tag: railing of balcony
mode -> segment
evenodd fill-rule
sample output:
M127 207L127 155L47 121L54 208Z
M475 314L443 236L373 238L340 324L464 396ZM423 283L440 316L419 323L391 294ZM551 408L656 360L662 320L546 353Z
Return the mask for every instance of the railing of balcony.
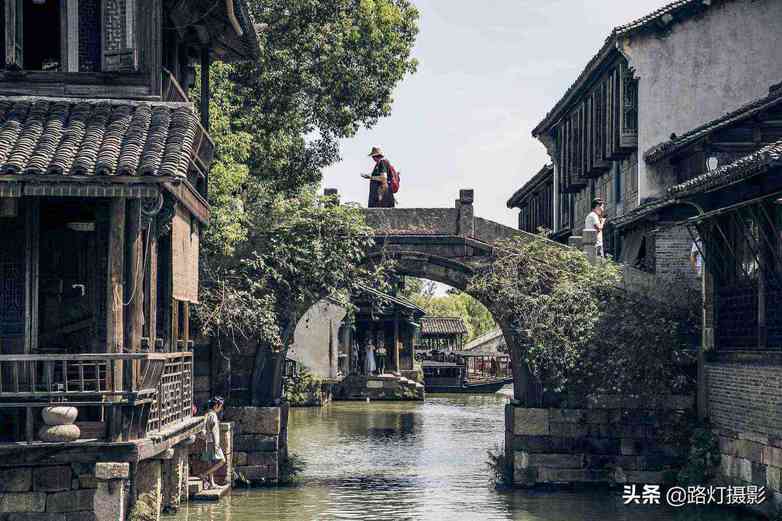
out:
M192 416L192 369L192 352L174 353L113 353L61 355L56 354L38 355L0 355L0 409L26 409L28 418L32 418L32 411L53 405L94 408L101 410L128 411L132 426L118 436L109 429L108 435L112 440L144 437L148 433L162 430ZM26 441L34 441L29 428Z

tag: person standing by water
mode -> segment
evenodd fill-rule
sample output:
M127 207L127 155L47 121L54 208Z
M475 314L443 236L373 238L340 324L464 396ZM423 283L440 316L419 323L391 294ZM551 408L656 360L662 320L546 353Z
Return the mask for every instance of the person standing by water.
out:
M208 401L208 411L206 415L205 427L206 445L204 450L201 455L201 460L205 462L208 466L201 476L205 489L212 489L218 486L214 479L214 473L224 465L226 464L226 458L220 446L220 423L218 415L222 410L224 405L224 399L218 395Z
M390 166L389 160L385 158L380 147L373 147L369 155L374 160L375 164L374 168L371 174L361 174L363 178L370 180L368 204L368 208L391 208L395 207L395 200L394 195L389 184Z
M377 367L374 352L374 347L373 342L369 341L366 346L365 357L365 368L367 376L375 374Z

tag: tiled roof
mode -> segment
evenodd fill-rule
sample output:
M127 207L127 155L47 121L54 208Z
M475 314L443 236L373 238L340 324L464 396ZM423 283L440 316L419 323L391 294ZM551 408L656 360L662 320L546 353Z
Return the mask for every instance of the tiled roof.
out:
M546 164L529 180L510 197L506 203L507 208L511 208L520 203L521 199L524 197L541 182L544 178L553 173L553 164Z
M769 95L746 104L741 107L675 138L650 148L644 155L644 159L649 163L655 163L705 136L711 133L741 121L748 119L761 112L782 103L782 88L773 87L769 90Z
M0 102L0 174L48 174L61 175L186 176L193 157L199 146L197 140L201 134L197 116L189 103L148 103L124 101L84 100L23 97L1 97Z
M459 334L467 334L467 329L463 321L460 317L436 317L426 316L421 319L421 335L436 335Z
M734 162L670 188L667 193L672 197L681 197L711 190L763 172L770 167L782 164L782 140L766 146Z
M700 10L708 7L712 1L696 0L677 0L647 15L613 29L598 52L592 57L574 82L546 116L532 131L533 137L541 134L559 115L567 106L573 97L586 83L598 67L611 53L620 37L625 37L661 22L665 22L668 17L678 16L677 20L685 20Z
M661 209L674 204L670 199L664 198L662 199L655 199L644 203L635 208L631 211L619 216L609 219L609 222L616 227L621 228L638 221L643 218Z

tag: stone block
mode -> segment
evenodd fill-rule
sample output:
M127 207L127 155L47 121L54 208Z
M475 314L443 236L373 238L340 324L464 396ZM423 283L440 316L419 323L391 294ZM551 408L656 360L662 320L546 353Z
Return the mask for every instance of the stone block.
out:
M384 388L384 384L383 381L379 380L368 380L366 385L367 389L380 389Z
M274 452L248 452L247 455L247 465L252 466L272 466L276 467L278 464L278 453Z
M6 493L0 494L0 513L25 513L44 512L46 505L46 493L40 492L27 492L25 493Z
M549 419L547 409L542 409L515 407L513 413L513 433L517 435L549 435Z
M95 490L77 490L75 491L59 492L48 495L46 503L46 511L55 513L74 512L93 510L94 506L94 500Z
M637 441L632 438L621 438L620 443L620 454L626 456L635 455L639 455L639 449L637 445Z
M88 489L92 489L97 488L98 484L98 480L93 476L88 475L84 475L79 477L77 481L79 487L73 487L75 488Z
M130 474L130 470L129 463L107 462L103 462L95 464L95 478L99 480L128 479Z
M230 407L225 410L225 417L226 421L231 421L235 423L237 427L237 434L258 434L275 435L280 433L280 407Z
M33 473L33 489L36 491L53 492L71 490L72 474L70 465L65 466L56 466L36 467Z
M737 455L740 458L759 463L761 462L763 458L764 446L758 443L748 440L740 439L736 441Z
M511 444L513 451L524 451L532 453L569 453L573 451L577 448L577 440L572 438L568 438L549 436L543 436L511 435Z
M782 468L782 449L775 447L767 446L762 448L761 453L761 457L760 462L766 465Z
M586 423L593 424L605 424L609 423L609 410L601 409L587 409L585 412L585 419Z
M549 409L549 422L552 423L556 422L561 423L578 423L586 421L586 414L584 410L580 409Z
M246 466L237 466L235 471L249 481L275 481L279 478L277 466L264 466L266 465L252 466L248 465Z
M279 443L278 436L274 435L238 435L234 437L234 450L244 452L274 452L278 451Z
M533 454L522 453L526 456L525 467L544 467L564 469L580 469L584 467L584 456L581 454Z
M557 468L537 467L537 476L538 482L545 483L577 483L606 482L610 482L610 473L606 470L582 469L561 469Z
M769 466L766 469L766 478L765 482L768 487L777 492L782 492L781 482L782 484L782 468Z
M738 467L738 475L737 477L746 482L752 482L752 463L750 460L741 458L736 458L736 462Z
M550 423L549 428L550 435L568 437L573 437L575 438L587 436L589 433L589 427L587 424L571 423Z
M584 453L602 455L614 455L620 453L620 439L613 437L597 437L587 436L578 440L578 445Z
M719 436L718 439L720 453L725 455L736 456L737 452L736 440L722 436Z
M17 513L10 513L6 514L2 517L3 521L66 521L66 514L62 513L30 512L19 512Z
M736 457L724 454L721 455L720 467L721 473L727 478L737 477L738 473L736 459Z
M98 519L98 513L91 511L85 511L81 512L72 512L64 514L65 521L103 521ZM110 520L105 520L106 521Z
M127 515L126 508L128 501L126 487L113 485L108 481L101 481L95 493L94 500L94 507L88 514L93 514L92 519L89 516L79 519L83 513L73 513L74 521L116 521L131 518ZM159 501L155 513L158 520L160 510ZM147 500L146 496L140 496L139 500ZM142 495L145 491L138 490Z
M32 469L28 467L29 468L18 468L0 469L0 492L25 492L30 491L32 484Z
M661 484L666 482L666 472L658 471L634 471L628 470L624 472L625 478L627 483L648 484Z

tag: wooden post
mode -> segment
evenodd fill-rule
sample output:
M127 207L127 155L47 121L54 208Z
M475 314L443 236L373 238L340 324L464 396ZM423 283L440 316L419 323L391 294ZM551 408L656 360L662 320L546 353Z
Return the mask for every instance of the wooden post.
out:
M147 271L145 278L145 295L146 319L146 334L149 339L150 351L154 351L157 337L157 315L158 283L158 243L155 223L154 222L147 232L149 235L148 243L149 245Z
M394 358L394 371L398 374L400 374L401 367L400 362L399 331L399 314L397 311L394 316L394 340L393 342L394 350L393 354Z
M107 280L107 292L105 296L107 305L106 352L111 353L119 353L123 351L124 338L123 315L123 308L124 242L126 211L126 200L121 198L111 199L109 211L109 224ZM123 428L122 408L115 406L108 406L108 441L118 441L122 439ZM123 363L118 360L111 364L108 374L110 380L109 388L120 392L123 388Z
M124 303L127 302L125 317L125 350L129 352L139 352L141 348L142 326L143 328L144 292L143 239L141 225L141 203L139 199L133 199L127 204L126 231L127 236L125 241L127 250L126 281L124 288Z

